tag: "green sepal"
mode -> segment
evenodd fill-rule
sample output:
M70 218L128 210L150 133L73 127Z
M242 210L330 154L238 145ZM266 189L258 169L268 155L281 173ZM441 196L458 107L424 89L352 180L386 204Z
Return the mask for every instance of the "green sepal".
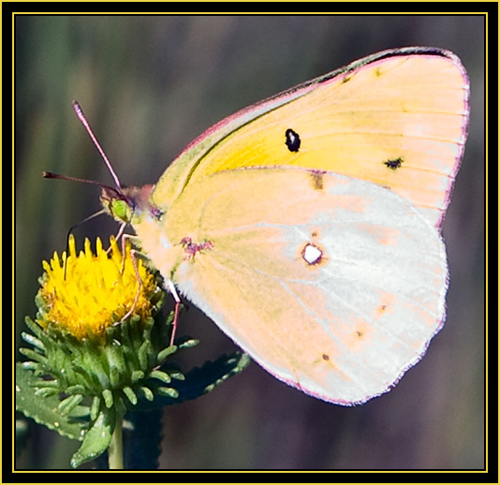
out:
M141 386L140 389L143 393L145 398L149 401L151 402L154 400L154 396L153 392L149 388L145 386Z
M78 394L75 394L65 399L59 403L58 410L60 411L61 415L67 415L83 401L83 396Z
M43 372L43 368L39 363L31 361L20 362L24 369L39 372Z
M188 340L183 340L181 344L180 342L178 345L179 349L186 349L191 348L199 344L199 340L190 338L186 339Z
M104 400L105 405L108 409L112 408L114 400L112 391L108 389L104 389L102 392L102 396Z
M45 388L50 389L54 389L60 392L61 387L59 382L56 380L40 380L37 382L37 386L40 390Z
M171 370L170 369L169 374L172 379L181 380L185 380L185 378L184 374L177 370Z
M90 417L91 421L95 421L97 418L100 408L101 404L101 400L98 396L94 396L90 410Z
M176 352L177 350L177 346L173 345L172 345L168 347L159 352L157 358L157 365L162 364L165 359L170 355Z
M145 375L143 371L135 370L131 375L131 380L132 384L135 384L144 378Z
M169 374L158 370L153 370L149 375L150 379L151 378L157 379L167 384L171 383L172 378Z
M44 398L60 394L60 390L58 388L42 387L38 387L40 388L36 388L34 394L38 397Z
M40 350L44 352L46 351L45 346L41 340L30 334L25 332L22 332L22 337L26 342Z
M75 394L80 394L84 395L86 392L86 390L84 386L80 385L75 385L66 388L65 391L66 394L74 395Z
M20 347L19 352L23 355L34 361L38 362L42 364L47 364L48 360L45 356L39 353L38 351L26 348L21 348Z
M179 396L179 392L176 389L168 387L159 387L156 389L156 393L161 396L166 396L175 399Z
M132 405L136 405L138 401L137 395L136 394L133 390L132 388L127 386L128 387L123 388L123 392L128 399Z

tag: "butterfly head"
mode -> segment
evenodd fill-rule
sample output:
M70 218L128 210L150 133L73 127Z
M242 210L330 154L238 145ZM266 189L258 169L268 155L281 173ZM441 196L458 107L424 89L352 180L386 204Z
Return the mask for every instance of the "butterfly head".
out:
M143 187L124 187L120 189L116 189L108 186L103 186L100 198L103 209L118 222L128 224L139 218L142 218L145 212L149 215L159 219L161 212L148 201L149 197L155 185L147 185Z

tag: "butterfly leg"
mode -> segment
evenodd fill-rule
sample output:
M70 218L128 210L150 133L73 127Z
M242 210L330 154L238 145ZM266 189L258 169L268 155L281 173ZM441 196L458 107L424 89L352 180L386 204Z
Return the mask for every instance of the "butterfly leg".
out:
M132 315L137 305L140 294L141 289L143 284L138 270L136 254L139 252L133 249L130 251L131 259L136 276L138 284L137 290L134 302L131 308L123 317L118 324L122 322ZM134 237L126 234L122 234L121 239L121 249L123 258L122 267L122 273L125 268L126 246L125 238L129 239ZM120 230L120 232L124 232Z
M171 280L168 280L166 283L168 291L172 294L175 302L174 317L172 325L172 330L171 334L170 345L173 345L174 340L177 327L178 320L181 304L181 300L176 290L175 286Z
M118 241L121 237L122 241L122 254L126 254L123 252L124 248L124 244L123 241L124 235L124 231L126 227L126 225L128 224L125 223L121 224L118 232L115 238ZM110 254L109 253L111 249L111 246L107 249L106 254ZM122 267L122 272L124 268L125 267ZM125 258L122 260L125 261Z

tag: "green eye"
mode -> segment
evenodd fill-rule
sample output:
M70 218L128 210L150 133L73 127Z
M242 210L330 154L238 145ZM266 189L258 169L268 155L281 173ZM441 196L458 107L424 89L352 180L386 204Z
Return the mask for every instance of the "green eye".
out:
M110 208L113 216L122 221L126 222L130 222L130 208L128 204L123 200L112 200Z

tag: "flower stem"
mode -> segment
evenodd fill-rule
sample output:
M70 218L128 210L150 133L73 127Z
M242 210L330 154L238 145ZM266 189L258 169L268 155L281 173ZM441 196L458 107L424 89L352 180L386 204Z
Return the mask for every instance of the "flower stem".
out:
M109 469L123 469L123 441L122 437L123 419L123 415L117 412L115 428L113 433L112 438L108 451L108 457Z

